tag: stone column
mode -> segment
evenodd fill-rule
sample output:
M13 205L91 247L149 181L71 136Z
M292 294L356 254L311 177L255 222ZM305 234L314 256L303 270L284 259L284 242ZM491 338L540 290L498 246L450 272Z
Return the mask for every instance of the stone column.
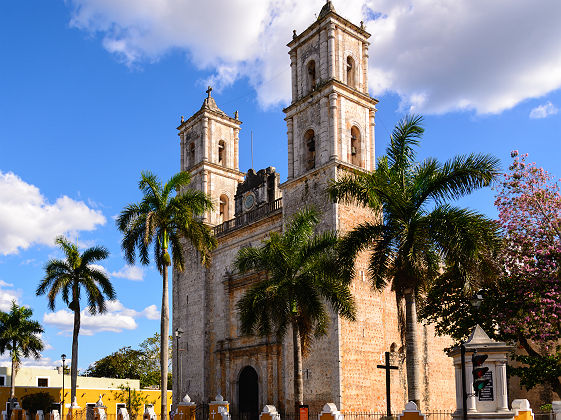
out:
M369 53L368 49L369 45L368 42L363 42L362 45L363 53L362 64L363 82L362 86L363 90L362 89L363 93L368 94L368 67Z
M235 170L239 170L239 128L234 128L234 154L233 161L234 159L233 165Z
M370 150L371 152L370 167L366 169L372 170L371 171L375 169L376 158L375 155L375 113L374 109L369 111L370 127L370 131L369 135L370 139Z
M291 117L286 119L287 125L288 150L288 171L287 178L291 180L294 176L294 150L293 127L293 118Z
M508 405L507 390L506 360L502 360L497 362L496 367L497 381L496 385L497 389L497 407L498 411L509 411Z
M467 401L467 412L477 412L476 403L476 399L475 394L472 387L473 381L473 376L472 372L473 368L471 361L468 361L468 357L466 357L466 362L465 366L466 374L466 379Z
M455 364L455 383L456 389L462 389L461 376L461 364ZM461 392L456 392L456 403L457 411L463 410L463 400Z
M203 133L202 140L202 160L208 160L209 156L208 155L209 131L209 118L205 116L202 120L202 128L203 126L202 135ZM205 191L206 192L207 191L203 189L203 191ZM203 179L203 183L205 182Z
M184 141L185 136L184 133L181 133L180 136L180 170L182 171L186 169L185 166L185 139Z
M330 127L329 131L330 145L330 160L338 158L337 141L337 126L338 114L337 103L338 93L331 93L329 96L329 105Z
M328 78L335 78L335 24L329 24L328 31Z
M292 102L296 101L298 97L297 78L297 58L296 49L295 49L290 52L291 67L292 87Z

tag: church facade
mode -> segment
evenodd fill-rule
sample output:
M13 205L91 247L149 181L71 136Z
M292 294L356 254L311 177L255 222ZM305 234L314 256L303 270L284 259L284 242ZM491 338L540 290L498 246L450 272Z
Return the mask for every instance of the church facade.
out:
M357 26L336 13L329 1L312 24L288 43L292 83L292 102L285 110L288 142L288 179L280 185L280 175L271 167L257 171L240 172L238 146L241 123L237 115L229 116L219 109L209 90L201 109L178 126L181 148L181 170L190 171L193 177L192 186L210 195L217 204L216 210L206 218L213 227L218 243L209 268L202 267L195 252L188 249L186 270L173 273L173 330L184 331L174 342L173 381L174 403L178 402L186 393L197 403L208 402L220 393L230 402L232 412L259 412L265 404L274 404L279 410L291 412L294 403L293 390L291 333L281 342L274 336L265 338L241 336L236 304L247 288L262 279L263 273L240 275L233 270L232 262L240 248L257 245L271 232L280 231L303 205L314 206L321 214L320 230L349 231L360 222L373 217L370 211L357 206L331 202L325 192L329 181L348 171L373 171L375 167L375 117L377 100L368 94L368 53L370 36L361 24ZM399 304L393 291L373 292L367 277L367 258L359 257L352 289L357 305L357 320L351 323L332 314L328 335L314 343L310 352L303 360L304 400L312 413L331 401L344 411L386 411L385 371L377 368L386 352L391 353L391 362L400 369L391 372L392 404L395 410L402 410L407 399L404 343L398 327ZM422 408L428 410L455 408L453 364L442 350L451 344L447 338L435 337L432 327L420 325L423 395Z

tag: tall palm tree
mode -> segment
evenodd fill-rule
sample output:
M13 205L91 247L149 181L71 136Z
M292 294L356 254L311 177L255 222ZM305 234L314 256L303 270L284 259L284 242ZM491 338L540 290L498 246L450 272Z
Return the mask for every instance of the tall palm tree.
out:
M63 301L74 314L71 368L71 402L76 398L76 385L78 370L78 337L80 329L81 315L81 307L80 300L82 292L85 292L87 303L86 307L91 315L106 312L106 299L113 300L116 296L114 289L107 275L101 270L95 267L95 263L106 259L109 254L108 250L101 246L95 246L87 249L81 253L77 245L70 242L64 236L58 236L55 242L61 249L65 256L65 260L55 259L49 260L45 267L45 276L41 281L36 291L37 296L47 293L49 310L55 310L57 295L61 295Z
M372 209L375 221L362 223L344 237L342 241L340 263L344 275L347 279L354 277L354 258L361 251L370 249L369 272L375 290L383 290L389 282L398 296L405 298L405 329L408 399L419 404L421 397L418 350L416 301L419 293L432 282L444 266L452 267L467 278L469 270L484 260L482 256L487 249L499 246L498 230L494 222L475 212L447 204L446 200L455 200L489 184L498 173L498 160L492 156L475 154L455 157L443 164L430 157L421 162L415 162L415 149L424 131L421 116L408 116L401 120L394 128L386 154L378 160L376 172L349 174L330 184L329 195L334 199L349 203L355 203Z
M210 263L210 252L216 245L210 229L203 221L204 214L213 209L212 200L203 192L187 188L192 178L188 172L181 172L171 177L165 185L151 172L142 172L139 187L143 194L141 202L127 205L117 219L117 227L123 233L122 246L127 261L133 265L138 250L140 262L145 265L149 264L149 248L153 243L154 253L154 260L163 280L160 341L161 393L161 415L163 420L167 417L168 346L169 326L168 268L172 262L169 251L170 246L174 268L180 271L184 269L185 242L189 242L200 255L202 264Z
M43 333L43 329L39 322L31 320L33 312L32 309L22 306L18 306L15 301L12 301L10 312L0 312L0 354L9 351L11 360L11 389L10 398L12 402L15 397L15 383L17 372L21 362L22 357L28 358L30 357L39 358L44 345L39 335Z
M249 247L240 249L234 263L235 268L242 273L253 271L266 273L267 278L248 289L237 305L240 316L242 334L255 333L263 337L275 332L279 340L283 339L289 326L292 330L294 363L294 396L296 410L303 402L302 354L309 346L314 336L319 337L326 334L329 321L329 314L324 303L325 299L338 314L350 320L355 320L355 306L348 282L341 281L337 274L335 252L337 237L334 232L314 233L314 229L319 221L317 213L313 210L305 209L295 215L283 234L273 232L260 248Z

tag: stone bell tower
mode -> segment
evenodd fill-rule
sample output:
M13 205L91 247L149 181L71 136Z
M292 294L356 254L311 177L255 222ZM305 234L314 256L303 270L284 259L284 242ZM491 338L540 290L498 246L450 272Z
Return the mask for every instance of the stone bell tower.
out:
M362 221L369 220L372 216L369 210L360 207L331 202L326 192L329 182L346 172L374 170L375 153L374 120L377 100L368 95L368 51L370 35L361 24L357 26L336 13L333 4L329 1L322 8L316 21L300 34L294 32L293 39L288 43L292 78L292 102L284 111L286 115L288 143L288 179L282 186L284 224L288 223L291 217L304 205L313 206L322 214L319 230L348 231ZM303 361L305 401L329 400L341 408L350 409L369 406L368 393L375 388L374 379L362 378L360 383L355 380L367 366L356 364L355 360L374 360L399 339L396 322L397 318L394 299L388 312L390 321L384 326L378 315L373 316L367 311L378 311L381 306L380 297L371 294L369 281L355 281L353 287L358 303L358 323L350 324L332 313L328 336L315 342L313 349ZM367 263L358 259L357 270L364 280ZM286 354L291 355L290 343L286 343ZM286 369L290 368L291 359L287 362Z
M211 94L213 89L209 86L207 95L199 111L185 121L184 119L178 128L181 148L181 170L190 172L192 176L192 188L202 191L209 195L215 203L215 211L207 216L207 222L211 225L217 225L233 217L235 209L234 198L238 183L243 181L244 174L239 171L239 132L242 122L238 120L237 110L233 118L229 116L219 108Z
M293 40L289 43L292 79L292 104L285 109L288 135L288 180L295 179L330 163L340 162L350 166L373 171L375 158L374 119L376 100L368 95L368 34L362 25L358 27L337 14L329 1L322 9L316 22L299 35L294 33Z

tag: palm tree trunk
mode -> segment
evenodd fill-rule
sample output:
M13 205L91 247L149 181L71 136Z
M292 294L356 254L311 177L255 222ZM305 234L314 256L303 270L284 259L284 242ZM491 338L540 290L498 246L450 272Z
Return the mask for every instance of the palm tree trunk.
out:
M75 299L74 301L77 307L74 310L74 317L73 336L72 347L71 370L71 396L70 401L72 405L76 397L77 378L78 370L78 338L80 327L80 309L79 305Z
M294 363L294 392L295 414L298 415L299 406L303 404L303 389L302 366L302 356L301 339L299 329L297 322L292 322L293 336L293 341Z
M417 333L417 319L415 293L412 289L405 291L406 315L406 364L408 391L408 400L416 403L418 408L420 409L421 390L420 385L418 344Z
M161 345L160 352L161 374L161 420L167 420L167 389L168 363L169 321L168 285L168 268L167 263L164 262L162 276L163 274L163 287L161 311Z
M17 365L15 357L15 354L12 353L11 369L11 386L10 399L14 400L15 396L15 382L17 371ZM15 349L15 343L14 341L12 349ZM16 350L12 350L13 353Z

